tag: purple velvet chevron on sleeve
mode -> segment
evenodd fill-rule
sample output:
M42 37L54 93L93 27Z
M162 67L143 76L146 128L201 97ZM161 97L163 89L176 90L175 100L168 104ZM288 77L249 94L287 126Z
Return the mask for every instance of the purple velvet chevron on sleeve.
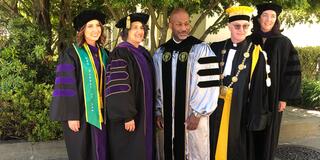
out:
M76 80L74 76L75 68L72 64L66 64L62 63L57 65L56 71L55 88L53 92L53 97L69 97L74 96L78 93L77 92L74 86L76 84Z
M118 60L113 60L111 61L110 70L121 68L123 68L127 67L127 62L123 59L116 59Z
M70 72L74 71L75 67L71 64L59 64L56 69L56 72Z
M129 77L128 73L124 71L117 71L113 72L108 72L107 75L107 85L111 84L110 83L110 82L123 80L127 80Z
M71 89L55 89L53 93L53 97L62 97L60 96L64 97L68 97L75 96L76 94L75 90Z
M76 83L76 82L75 78L71 77L56 77L55 82L55 84L72 84Z
M108 66L107 64L106 82L107 86L105 92L106 97L107 97L113 94L129 92L131 88L130 84L128 84L129 75L127 71L128 62L123 59L118 59L116 60L112 60Z
M107 87L105 95L107 96L105 97L107 97L114 94L122 93L127 92L131 90L131 87L127 84L119 84L115 85L112 85L108 87Z

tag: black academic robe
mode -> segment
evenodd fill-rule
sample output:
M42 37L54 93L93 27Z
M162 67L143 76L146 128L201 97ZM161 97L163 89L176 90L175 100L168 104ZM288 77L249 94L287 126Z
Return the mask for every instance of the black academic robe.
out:
M159 132L159 139L158 152L159 158L163 158L167 160L178 159L201 159L205 160L209 159L210 152L209 139L209 115L213 112L217 105L217 101L219 92L219 70L217 60L215 55L207 44L192 36L189 36L178 44L172 38L158 48L153 57L155 65L156 75L156 112L157 116L161 116L164 121L164 129ZM201 114L200 120L197 129L193 130L187 130L185 124L186 119L193 113L197 113Z
M136 58L131 50L126 47L116 47L110 54L108 59L107 76L106 103L107 113L107 129L110 153L110 160L127 160L131 159L142 160L151 160L154 155L150 155L150 151L154 152L151 145L154 145L154 137L150 138L153 134L153 126L152 130L148 130L154 122L152 113L149 113L147 103L153 100L147 99L144 94L147 89L140 72L139 65ZM146 66L140 66L143 67L148 67L152 74L150 77L154 77L153 73L154 73L151 55L143 48L147 62ZM125 130L125 123L131 120L135 120L135 129L132 133ZM109 75L113 73L122 73L123 75L113 75ZM149 83L154 86L154 80L152 80ZM152 97L154 97L154 92L150 87L152 93ZM130 46L130 43L125 45ZM151 109L153 110L153 105Z
M227 160L246 160L246 129L244 116L246 105L247 100L249 79L251 63L251 54L253 47L249 49L250 56L245 62L246 68L240 72L238 77L238 81L232 85L233 90L229 122L228 140L227 149ZM233 45L230 39L227 40L219 42L215 42L210 45L212 49L217 56L220 63L222 58L221 50L226 49L226 53L224 57L224 63L226 64L228 53L231 48L237 50L234 57L232 65L231 76L224 77L223 82L223 86L228 86L231 82L231 78L235 75L238 70L238 65L242 63L243 57L243 53L246 52L249 46L250 42L249 40L245 40L237 44L237 47L233 47ZM217 109L213 113L210 117L210 144L211 152L210 159L213 160L215 159L215 154L221 120L223 110L224 100L219 98L218 105ZM225 67L219 69L222 74ZM224 44L227 41L226 45Z
M279 101L283 101L287 102L291 100L300 98L301 96L300 88L301 82L301 75L300 64L298 54L291 42L286 36L280 34L269 37L266 40L264 44L260 35L251 35L249 38L256 44L260 44L263 50L267 53L268 59L268 64L270 65L271 71L269 75L271 79L271 87L266 87L266 80L265 61L261 55L253 74L250 91L247 114L248 138L248 159L251 160L273 160L276 147L277 147L279 135L282 112L278 112L278 107Z
M55 84L53 96L50 111L50 117L52 120L61 121L63 129L64 137L67 149L68 156L70 160L96 160L96 151L94 138L92 134L92 129L94 126L86 122L84 99L83 87L82 82L81 66L79 58L74 48L69 48L66 52L59 55L58 63L56 71L56 80L63 77L68 79ZM78 132L74 132L69 128L67 120L80 120L80 129Z

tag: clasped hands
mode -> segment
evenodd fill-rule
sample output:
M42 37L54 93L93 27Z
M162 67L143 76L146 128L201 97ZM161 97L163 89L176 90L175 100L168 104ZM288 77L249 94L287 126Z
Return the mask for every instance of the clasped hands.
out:
M194 114L190 114L192 115L188 116L185 122L185 126L186 125L188 130L193 130L197 129L200 119L200 117L196 117ZM161 116L157 116L156 119L156 123L158 128L162 129L164 128L164 124L163 117Z

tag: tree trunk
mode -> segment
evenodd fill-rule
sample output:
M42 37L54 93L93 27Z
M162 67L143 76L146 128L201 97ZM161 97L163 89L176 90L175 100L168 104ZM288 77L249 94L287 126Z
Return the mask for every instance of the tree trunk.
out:
M18 0L13 1L10 3L1 0L0 3L0 9L2 10L2 14L4 14L0 17L3 19L0 20L2 24L3 23L8 23L8 20L15 17L20 17L18 16L22 17L18 10Z
M150 51L151 55L153 55L156 49L156 42L155 39L156 41L155 34L155 24L156 22L155 21L151 21L150 37L151 46Z
M159 42L158 44L159 46L164 43L165 43L167 39L168 25L168 9L167 7L163 7L162 14L163 12L162 18L161 16L162 20L162 28L158 30L160 30L160 35L161 33L160 37L161 37Z
M69 0L61 0L60 3L60 13L59 17L58 34L58 38L57 43L58 49L58 53L64 53L69 46L72 42L73 36L72 32L73 34L72 26L70 22L72 22L71 17L71 8L70 6L71 4Z
M35 11L35 18L38 25L41 31L42 29L46 35L47 39L46 48L47 54L48 54L52 55L53 53L51 49L52 41L52 23L51 25L49 10L50 12L50 0L36 0L34 1Z

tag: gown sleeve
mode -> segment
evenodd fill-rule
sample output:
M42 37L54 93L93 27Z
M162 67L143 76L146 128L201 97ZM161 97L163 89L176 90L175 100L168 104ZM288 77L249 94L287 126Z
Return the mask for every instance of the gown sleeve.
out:
M155 90L155 114L156 116L160 116L162 115L163 105L163 96L161 88L162 88L162 69L161 71L162 65L162 57L163 51L164 49L162 47L157 50L156 51L153 57L155 72L155 79L156 83Z
M50 114L51 119L60 121L73 120L80 120L80 104L81 104L79 96L80 96L79 92L81 92L81 87L79 87L79 83L81 76L76 73L80 73L80 66L78 58L74 50L70 49L67 52L60 55L58 60L58 64L56 68L56 75L53 94L52 97L52 101L51 105Z
M187 63L191 63L190 65L190 95L189 105L193 111L199 114L204 116L208 116L214 111L217 106L217 104L219 93L219 67L216 55L214 53L208 45L204 43L200 43L193 46L190 52L190 58Z
M124 48L115 48L110 54L107 65L106 82L106 103L107 115L110 120L118 120L127 122L134 119L138 111L137 110L136 101L135 103L134 85L136 82L135 75L138 75L138 73L135 74L134 65L133 66L134 60L130 53L128 49Z
M283 47L285 48L283 54L284 57L282 59L283 64L283 68L281 72L280 83L280 90L279 97L281 101L287 101L301 98L301 71L300 62L297 50L295 49L290 40L286 38L286 42L284 46Z

